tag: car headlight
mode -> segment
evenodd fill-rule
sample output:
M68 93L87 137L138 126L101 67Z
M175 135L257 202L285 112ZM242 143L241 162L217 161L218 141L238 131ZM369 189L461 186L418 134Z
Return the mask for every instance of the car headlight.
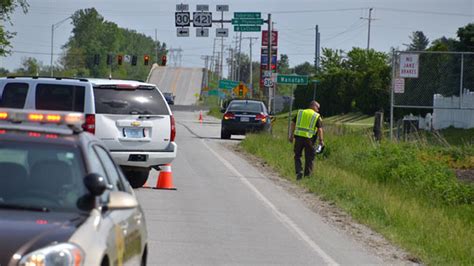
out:
M19 266L54 266L58 265L79 266L83 265L84 259L84 254L82 250L78 246L71 243L62 243L43 248L30 253L24 256L20 261Z

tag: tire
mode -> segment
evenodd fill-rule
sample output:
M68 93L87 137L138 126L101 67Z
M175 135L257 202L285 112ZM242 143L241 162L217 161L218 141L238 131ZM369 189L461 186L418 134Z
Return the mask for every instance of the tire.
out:
M150 170L149 169L141 170L137 170L125 169L124 172L132 188L139 188L143 186L146 182L148 178Z
M221 129L221 139L230 139L231 137L231 133L224 129Z

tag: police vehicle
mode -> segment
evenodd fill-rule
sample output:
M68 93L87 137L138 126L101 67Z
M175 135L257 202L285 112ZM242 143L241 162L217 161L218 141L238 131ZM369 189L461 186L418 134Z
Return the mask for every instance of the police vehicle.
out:
M41 110L71 111L84 113L86 118L84 128L104 142L114 159L122 168L132 187L137 188L144 185L152 168L158 169L162 165L170 163L177 157L177 145L175 141L176 130L174 117L161 91L153 84L136 81L125 80L103 79L31 77L7 77L0 79L0 107Z
M132 189L121 170L114 162L104 144L93 135L82 130L85 118L83 113L10 109L0 109L0 266L26 265L31 266L66 265L146 265L147 255L147 232L144 214Z

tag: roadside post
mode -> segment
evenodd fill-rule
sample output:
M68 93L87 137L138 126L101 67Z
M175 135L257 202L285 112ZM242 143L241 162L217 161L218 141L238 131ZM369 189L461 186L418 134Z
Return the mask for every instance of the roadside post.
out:
M277 77L277 84L299 85L307 85L308 83L308 76L306 75L284 75L278 74ZM294 86L291 86L290 104L290 108L288 116L288 137L290 136L290 132L291 118L293 104Z

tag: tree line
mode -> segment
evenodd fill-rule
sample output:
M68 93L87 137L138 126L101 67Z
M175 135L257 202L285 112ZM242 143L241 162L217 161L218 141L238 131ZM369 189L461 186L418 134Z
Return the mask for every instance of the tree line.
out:
M151 64L158 61L157 59L167 54L166 44L154 40L150 37L132 30L119 27L117 24L106 20L94 8L77 10L71 17L73 27L72 34L67 43L63 46L63 50L57 64L53 66L54 76L109 78L110 75L114 78L145 80L150 70ZM21 67L10 73L4 69L0 69L0 74L33 75L46 76L50 74L51 66L45 66L35 58L27 57L22 60ZM137 58L137 64L133 65L127 59L135 57ZM145 55L149 59L149 64L145 65ZM119 56L123 57L120 64L118 58Z

